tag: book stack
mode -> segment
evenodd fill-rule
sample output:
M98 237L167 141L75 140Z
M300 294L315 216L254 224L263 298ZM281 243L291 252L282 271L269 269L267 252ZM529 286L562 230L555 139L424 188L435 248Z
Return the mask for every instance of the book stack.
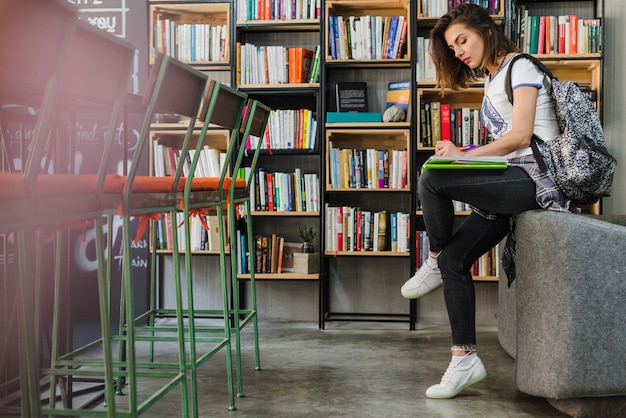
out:
M341 16L329 15L329 38L330 51L332 59L347 60L376 60L399 59L404 58L406 51L406 43L408 20L405 16L374 16L370 15L360 16Z
M582 19L577 14L565 15L530 15L525 5L520 5L517 11L517 17L513 24L514 31L518 34L518 45L523 53L538 54L587 54L600 52L601 19Z
M332 206L326 205L326 215L328 231L326 238L325 249L330 252L339 251L355 252L374 251L384 251L409 252L410 235L409 214L401 212L375 211L364 210L358 207L344 206Z

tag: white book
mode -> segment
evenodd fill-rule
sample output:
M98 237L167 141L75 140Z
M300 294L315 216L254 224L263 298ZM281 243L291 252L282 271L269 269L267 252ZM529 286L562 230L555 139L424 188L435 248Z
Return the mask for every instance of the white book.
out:
M423 80L431 81L436 80L436 69L433 61L431 56L429 52L430 48L430 41L428 38L424 38L424 52L423 56L424 66L424 76Z

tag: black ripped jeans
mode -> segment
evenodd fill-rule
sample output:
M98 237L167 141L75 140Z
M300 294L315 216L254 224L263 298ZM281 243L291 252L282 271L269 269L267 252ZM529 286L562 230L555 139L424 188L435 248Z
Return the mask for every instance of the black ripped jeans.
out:
M452 333L452 343L456 346L472 346L476 345L475 320L475 291L470 268L477 259L501 241L509 232L511 216L527 210L539 208L536 198L536 185L526 172L517 167L510 167L504 170L440 170L432 169L426 171L419 176L418 190L423 212L423 217L429 238L431 252L441 252L438 258L438 264L442 275L444 296ZM464 202L478 209L496 215L493 220L474 212L467 217L455 232L453 200Z

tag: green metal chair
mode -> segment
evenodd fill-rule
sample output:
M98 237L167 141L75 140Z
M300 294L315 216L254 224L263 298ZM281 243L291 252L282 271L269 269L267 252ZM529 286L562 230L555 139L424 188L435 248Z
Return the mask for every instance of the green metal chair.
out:
M141 313L135 312L132 268L132 253L131 218L140 218L140 224L149 224L156 214L167 213L175 220L182 198L182 191L186 182L181 163L172 177L163 178L138 175L139 162L146 157L145 152L149 147L151 123L157 113L172 113L189 117L189 122L181 148L181 159L186 157L193 139L196 122L206 85L206 75L179 61L164 55L159 55L152 69L144 98L146 111L127 178L109 177L103 188L109 218L114 216L118 209L115 198L121 184L123 188L119 208L122 217L123 235L121 320L119 336L113 337L120 342L117 390L120 394L124 385L128 396L129 412L137 415L143 413L161 397L180 383L182 392L182 416L189 416L187 381L188 363L186 357L186 329L184 325L183 296L180 275L179 254L175 221L171 226L174 243L172 252L176 299L174 313L176 319L175 336L171 336L170 328L156 326L151 317L159 313L152 310ZM167 342L176 344L178 351L178 362L158 361L152 356L144 361L138 361L136 346L138 342ZM137 388L140 377L146 377L170 379L144 402L139 402ZM140 321L148 321L149 326L140 325ZM229 346L230 340L226 339L225 347ZM109 238L108 247L112 246Z
M35 278L27 259L31 252L27 243L31 243L35 227L33 219L35 183L40 172L39 163L44 152L47 136L53 126L53 119L60 86L60 76L63 72L65 64L64 57L68 54L75 28L76 12L61 1L13 0L3 2L0 6L0 100L2 105L13 104L38 108L32 145L19 173L11 172L0 172L0 232L17 231L19 275L16 279L16 300L15 304L19 346L19 378L5 383L5 387L19 386L22 401L18 408L0 408L0 413L34 416L40 416L39 391L39 352L37 307L33 292Z
M195 210L214 208L218 214L218 224L222 226L223 207L226 207L231 240L230 247L230 269L226 270L222 256L225 252L225 248L221 248L220 253L221 278L231 277L230 294L222 295L230 301L230 308L226 313L210 309L195 309L190 294L189 305L189 314L190 322L202 317L223 316L225 320L224 327L230 327L230 333L235 333L235 348L237 387L237 396L244 396L243 391L241 351L241 331L251 320L254 325L254 332L256 369L260 370L258 327L256 311L256 293L252 274L252 308L245 310L240 309L240 305L237 278L237 260L240 255L234 242L235 232L234 227L237 214L237 206L249 203L251 179L236 178L232 173L237 173L246 151L238 140L241 134L245 139L249 135L262 136L271 109L256 100L246 99L246 95L215 81L209 81L210 98L205 101L207 108L205 123L229 129L231 134L225 160L234 162L232 169L225 166L219 179L194 179L200 181L187 184L184 197L185 219L189 219L188 214ZM212 338L201 335L224 332L222 327L203 327L194 325L190 333L198 343L210 342ZM189 240L186 247L186 257L187 287L192 290L192 258ZM205 190L215 188L221 192L220 202L210 202L203 194ZM222 227L219 232L221 245L227 238L226 232ZM192 162L190 173L196 168L198 152ZM248 204L245 211L239 213L249 216L250 210ZM260 147L255 150L255 165ZM218 180L218 186L206 186ZM224 284L222 288L228 290L228 286ZM188 229L185 237L190 236ZM245 119L241 124L242 114ZM204 130L200 135L204 138ZM254 256L249 252L251 260ZM211 356L212 352L204 355Z
M183 199L183 217L185 221L185 268L188 297L188 310L192 392L195 415L197 417L198 405L197 368L221 349L221 345L226 345L229 389L229 410L235 410L231 357L232 349L230 320L228 274L226 259L227 249L226 245L227 235L223 227L226 207L230 189L237 186L236 178L229 176L230 169L229 164L225 163L218 178L201 178L193 177L200 158L200 153L208 138L206 134L210 126L217 126L231 131L225 158L226 163L231 161L236 145L247 95L213 80L209 80L204 103L200 117L204 122L194 156L189 169L191 180L185 184ZM217 214L220 249L219 256L222 309L196 309L193 297L194 292L191 238L191 216L193 212L198 216L213 209ZM196 325L196 319L215 316L223 318L223 325L218 327ZM199 343L206 347L206 343L218 343L211 349L198 354ZM230 248L232 258L233 245L231 243ZM244 185L239 182L239 189ZM240 369L237 362L238 374Z
M244 396L241 367L241 330L252 320L255 355L255 370L261 370L259 346L256 286L254 268L250 268L250 309L240 309L240 295L237 274L237 259L242 256L233 249L231 253L231 270L233 301L233 317L236 322L234 329L236 337L237 382L238 396ZM238 173L246 153L245 142L249 136L263 137L271 109L259 101L250 99L248 103L244 122L241 128L241 141L238 154L234 166L234 172ZM252 188L252 174L245 181L245 189L237 188L235 182L231 183L229 194L228 216L230 220L230 234L233 238L236 233L236 226L234 220L238 215L247 217L246 224L247 236L252 238L252 222L250 202ZM247 239L248 266L253 266L255 257L252 239ZM250 168L250 173L254 173L258 159L261 141L257 141L257 146L254 152ZM242 207L244 211L239 211L237 207Z

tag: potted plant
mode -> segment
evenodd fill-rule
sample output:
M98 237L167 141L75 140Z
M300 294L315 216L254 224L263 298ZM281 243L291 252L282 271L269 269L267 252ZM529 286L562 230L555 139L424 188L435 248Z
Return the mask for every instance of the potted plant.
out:
M303 253L314 253L314 241L316 234L312 227L300 226L299 229L299 236L303 243L302 250Z

